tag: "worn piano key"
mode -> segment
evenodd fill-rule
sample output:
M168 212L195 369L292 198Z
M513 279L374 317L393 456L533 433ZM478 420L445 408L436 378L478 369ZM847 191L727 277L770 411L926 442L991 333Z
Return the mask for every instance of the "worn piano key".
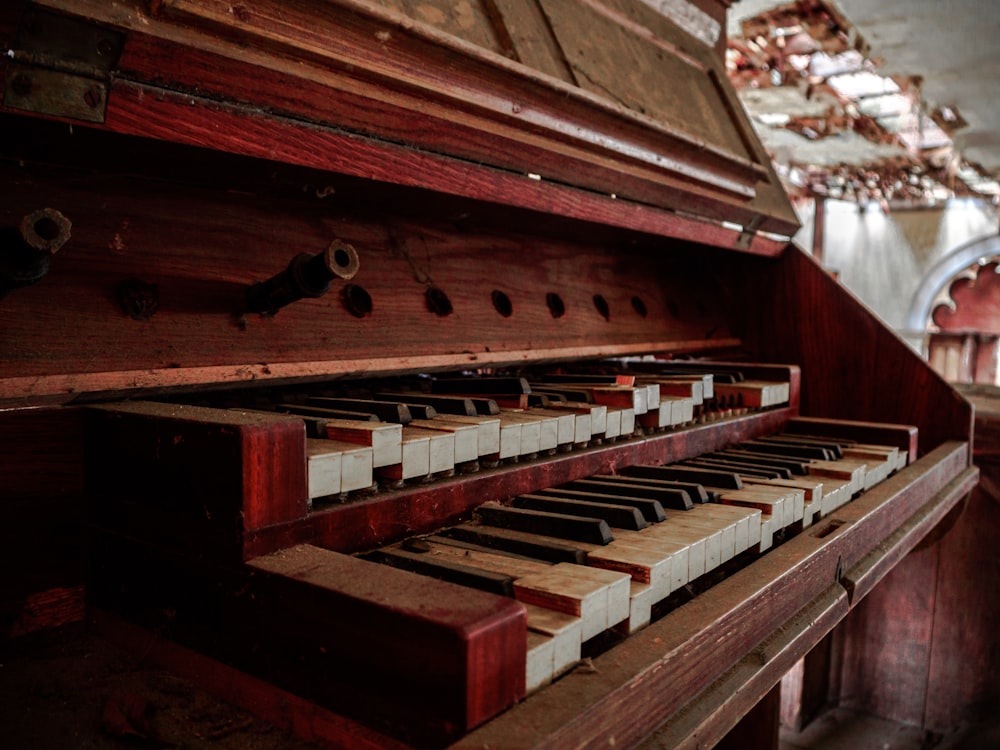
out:
M597 492L625 497L638 497L658 501L664 509L669 508L680 510L690 510L693 506L690 495L683 490L660 487L650 487L635 483L631 483L613 475L600 475L587 479L575 480L560 486L560 488Z
M455 438L454 433L433 429L427 429L414 425L412 421L409 426L404 428L404 442L407 438L426 437L429 442L429 475L448 474L454 471L456 461Z
M745 506L760 509L765 517L770 517L774 531L780 530L791 523L785 523L786 516L785 501L783 497L776 497L756 491L743 489L739 490L726 490L719 493L719 503L724 504Z
M338 441L307 438L308 483L310 499L370 488L373 482L372 451L370 447Z
M485 524L522 531L526 531L581 542L588 542L598 544L608 544L613 538L609 526L602 520L569 515L543 512L505 507L495 503L485 503L476 510L477 514Z
M654 383L659 386L660 397L669 396L679 396L691 400L694 406L701 406L704 402L704 388L703 379L698 376L657 376L639 378L639 382L648 383Z
M513 578L508 575L494 572L444 559L438 556L391 547L375 550L367 553L362 557L369 561L387 565L463 586L498 595L511 597L514 595Z
M717 398L722 397L736 398L739 405L752 408L766 408L788 403L790 392L788 383L769 382L745 380L737 383L715 383L713 388Z
M659 501L655 499L638 497L618 496L608 493L603 493L595 491L585 491L570 489L564 485L558 488L546 488L532 493L537 495L576 498L587 501L609 503L617 505L626 505L636 509L641 513L644 520L649 523L662 522L666 517L663 507Z
M532 392L526 378L497 376L493 377L436 378L431 381L431 391L436 394L526 394Z
M736 473L730 472L672 465L659 466L645 465L637 465L623 469L624 475L645 478L676 480L697 483L709 486L737 490L743 487Z
M440 530L439 535L456 540L552 563L564 562L585 565L586 553L577 543L557 538L544 538L538 535L506 528L485 526L474 524L467 524Z
M572 413L561 410L544 407L532 407L525 413L534 415L535 414L555 420L556 426L556 442L557 446L571 446L576 440L576 430L577 416Z
M407 404L399 402L353 398L319 397L306 397L306 405L313 407L346 410L356 412L375 414L381 421L397 423L407 425L414 418Z
M552 681L554 672L554 654L555 644L553 639L549 636L529 629L526 636L526 655L525 682L526 692L529 694Z
M545 607L580 617L581 621L581 637L585 641L629 618L630 575L609 570L563 563L559 563L542 572L516 579L513 583L515 594L519 601Z
M382 466L375 471L381 478L396 482L423 477L427 477L430 473L430 435L435 435L418 429L412 430L408 427L403 427L401 435L401 448L400 459L398 463ZM453 467L453 445L452 447L452 469Z
M706 454L702 457L711 458L732 458L736 460L763 466L787 468L792 474L800 476L807 474L808 460L750 451L727 450Z
M373 452L373 467L378 468L399 465L402 461L402 426L398 424L332 419L326 423L327 437L331 439L354 443L371 447Z
M477 452L481 459L499 458L501 454L502 425L498 417L473 416L454 414L447 414L436 419L445 424L454 424L472 426L476 428L477 434Z
M849 482L851 497L865 488L866 462L844 459L835 461L821 460L814 461L809 464L809 475L839 479Z
M464 424L450 420L446 417L439 416L432 419L415 419L410 423L410 427L433 431L449 433L453 439L454 461L455 465L476 461L479 457L479 433L477 425Z
M515 452L509 457L520 456L534 456L539 452L541 439L541 426L539 422L523 418L513 411L502 408L498 417L501 422L502 438L501 457L508 457L503 449L503 439L504 431L507 431L512 447L508 449ZM513 445L513 434L517 434L517 442L516 449Z
M557 417L537 413L532 410L504 410L500 414L522 422L522 425L535 424L538 430L538 448L536 452L552 452L557 448L559 435L559 423ZM525 428L522 426L522 440L525 440Z
M531 383L533 392L556 393L570 398L570 394L582 394L587 402L602 404L609 407L630 408L634 410L636 414L645 414L650 407L649 394L648 388L624 385L574 381L570 387L561 386L558 382L547 382L543 378L543 382Z
M784 479L764 479L743 477L744 483L749 489L753 486L762 485L776 487L781 487L799 490L803 493L803 515L802 522L803 528L810 526L819 516L822 510L823 488L823 483L818 481L800 478Z
M639 509L625 505L591 502L583 499L536 494L524 494L513 498L512 503L514 507L595 518L600 518L606 521L610 527L619 529L640 530L646 527L646 523Z
M439 413L444 414L471 416L477 416L478 412L471 399L459 396L436 395L413 392L381 392L376 394L377 398L388 400L397 400L407 404L421 404L431 406Z
M584 444L589 442L594 435L603 434L603 430L599 432L595 427L594 420L595 412L599 417L603 410L605 424L603 425L606 431L606 407L593 407L585 405L576 405L569 403L556 403L549 404L546 410L560 413L573 415L575 420L573 444Z
M531 604L524 604L527 615L528 630L550 637L553 642L553 676L558 677L580 661L581 656L582 626L580 618L575 616Z

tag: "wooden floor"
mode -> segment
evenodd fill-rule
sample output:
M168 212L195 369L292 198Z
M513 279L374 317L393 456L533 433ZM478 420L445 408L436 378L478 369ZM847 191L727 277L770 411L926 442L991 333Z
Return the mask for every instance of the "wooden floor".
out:
M819 717L802 731L798 733L782 728L779 750L987 750L1000 748L1000 717L990 723L945 735L926 731L920 728L844 709L832 709Z

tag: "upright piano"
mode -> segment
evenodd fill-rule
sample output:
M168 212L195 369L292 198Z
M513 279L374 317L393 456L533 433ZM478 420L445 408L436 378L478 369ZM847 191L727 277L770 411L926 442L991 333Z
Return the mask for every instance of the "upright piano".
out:
M155 632L178 668L194 663L213 689L324 745L342 747L713 747L735 729L740 747L774 747L780 679L799 664L799 685L852 677L842 648L803 662L895 567L957 511L978 477L970 461L972 408L789 238L799 226L779 179L725 77L725 0L34 0L2 4L2 233L0 253L0 463L5 507L3 617L8 639L83 620L86 610L121 638ZM652 526L690 531L662 548L598 517L617 548L491 518L579 519L616 480L627 484L632 516L660 512L664 466L768 479L732 454L778 443L871 447L855 462L869 486L825 507L802 488L778 501L760 489L732 501L716 474L700 483L710 503L680 501ZM546 603L569 594L524 583L565 569L602 571L602 625L575 625ZM707 553L710 523L685 519L742 507L743 545ZM373 402L433 405L420 416L369 418ZM441 444L453 460L410 468L401 457ZM487 423L524 438L515 448L483 447ZM572 658L553 667L560 629L578 628ZM577 503L577 511L529 510L531 497ZM379 430L397 433L394 458L378 456ZM461 431L477 431L471 457L455 457ZM626 591L624 616L611 617L612 588ZM436 393L474 409L451 417ZM883 672L877 654L865 663L866 680ZM544 558L565 547L575 563Z

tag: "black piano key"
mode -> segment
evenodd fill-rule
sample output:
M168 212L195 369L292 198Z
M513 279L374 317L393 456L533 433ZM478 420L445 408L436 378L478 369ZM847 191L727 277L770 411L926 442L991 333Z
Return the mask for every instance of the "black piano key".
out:
M550 394L538 393L534 392L527 394L528 407L545 407L554 402L563 402L567 400L559 394Z
M741 442L732 446L732 450L745 450L782 456L789 456L801 458L820 460L834 460L833 454L827 449L815 446L806 446L787 444L775 444L757 440Z
M439 394L526 394L532 392L526 378L516 377L467 377L465 378L437 378L431 381L432 393Z
M735 471L742 476L746 476L765 479L791 479L791 472L783 468L764 467L748 463L732 460L700 458L683 461L682 465Z
M292 404L277 404L274 409L283 413L306 417L314 417L322 419L342 419L377 422L381 421L376 414L346 410L331 409Z
M497 402L490 398L479 398L473 397L469 399L472 403L478 416L494 416L500 414L500 408Z
M602 519L611 527L637 531L646 527L645 521L640 511L636 508L624 505L614 505L571 498L560 498L544 495L527 494L514 497L512 503L514 507Z
M593 477L593 478L578 480L562 485L558 488L577 489L585 491L596 491L604 493L629 497L643 497L656 500L665 508L676 510L689 510L693 508L693 502L689 494L681 490L650 486L618 480L613 477Z
M554 563L565 562L584 565L586 561L586 552L568 542L564 543L553 540L543 540L539 537L520 532L482 526L461 526L440 530L438 535L478 545L487 548Z
M684 491L690 498L693 503L700 504L716 501L715 493L709 491L701 484L681 481L622 475L598 475L594 478L616 480L664 489L674 489Z
M576 498L592 502L598 502L630 506L640 511L646 523L657 523L666 520L666 515L663 507L659 500L641 497L619 496L609 493L603 493L599 491L585 491L567 488L565 486L558 488L548 488L537 491L533 494L551 497L563 497Z
M735 473L717 470L712 470L689 467L682 467L675 465L658 466L648 465L638 465L623 469L622 473L628 476L644 477L654 479L664 479L686 481L724 489L743 489L742 483Z
M607 523L601 519L507 507L487 502L475 511L484 524L587 543L605 545L613 541L613 536Z
M436 409L439 413L446 414L470 416L477 416L478 412L470 399L460 396L435 395L419 393L397 393L388 392L375 394L378 398L389 400L397 400L409 404L422 404L431 406ZM496 413L500 413L498 407Z
M785 458L769 454L756 453L751 451L721 451L702 455L701 458L717 458L727 460L731 459L760 466L782 468L789 470L793 475L803 475L808 473L808 462L800 459Z
M397 402L346 398L322 397L308 397L305 405L321 408L326 408L364 412L374 414L382 421L407 425L414 419L409 409L405 404Z
M758 438L770 443L783 444L808 445L825 448L831 451L836 459L841 459L843 456L843 448L850 446L850 441L842 442L831 439L825 439L802 436L795 436L776 435Z
M427 553L414 552L397 548L385 548L367 553L361 557L368 560L385 564L454 583L513 598L513 578L505 575L483 570L434 557Z
M511 559L512 560L521 560L533 562L549 562L529 555L515 553L507 550L498 549L452 537L439 534L434 534L423 537L419 537L404 541L400 544L404 549L408 549L412 546L415 551L425 551L430 548L430 544L446 545L451 547L474 552L479 552Z

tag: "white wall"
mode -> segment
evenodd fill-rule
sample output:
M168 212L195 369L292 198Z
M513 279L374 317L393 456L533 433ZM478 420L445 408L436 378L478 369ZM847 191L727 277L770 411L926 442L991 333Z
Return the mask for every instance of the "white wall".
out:
M974 240L998 234L998 209L988 201L961 199L950 201L941 208L890 211L887 216L876 204L859 212L857 204L830 200L826 204L824 266L838 273L841 282L891 327L904 334L911 333L902 330L912 300L925 274L938 261L952 251ZM805 250L811 250L814 209L810 204L799 211L804 227L795 239Z

